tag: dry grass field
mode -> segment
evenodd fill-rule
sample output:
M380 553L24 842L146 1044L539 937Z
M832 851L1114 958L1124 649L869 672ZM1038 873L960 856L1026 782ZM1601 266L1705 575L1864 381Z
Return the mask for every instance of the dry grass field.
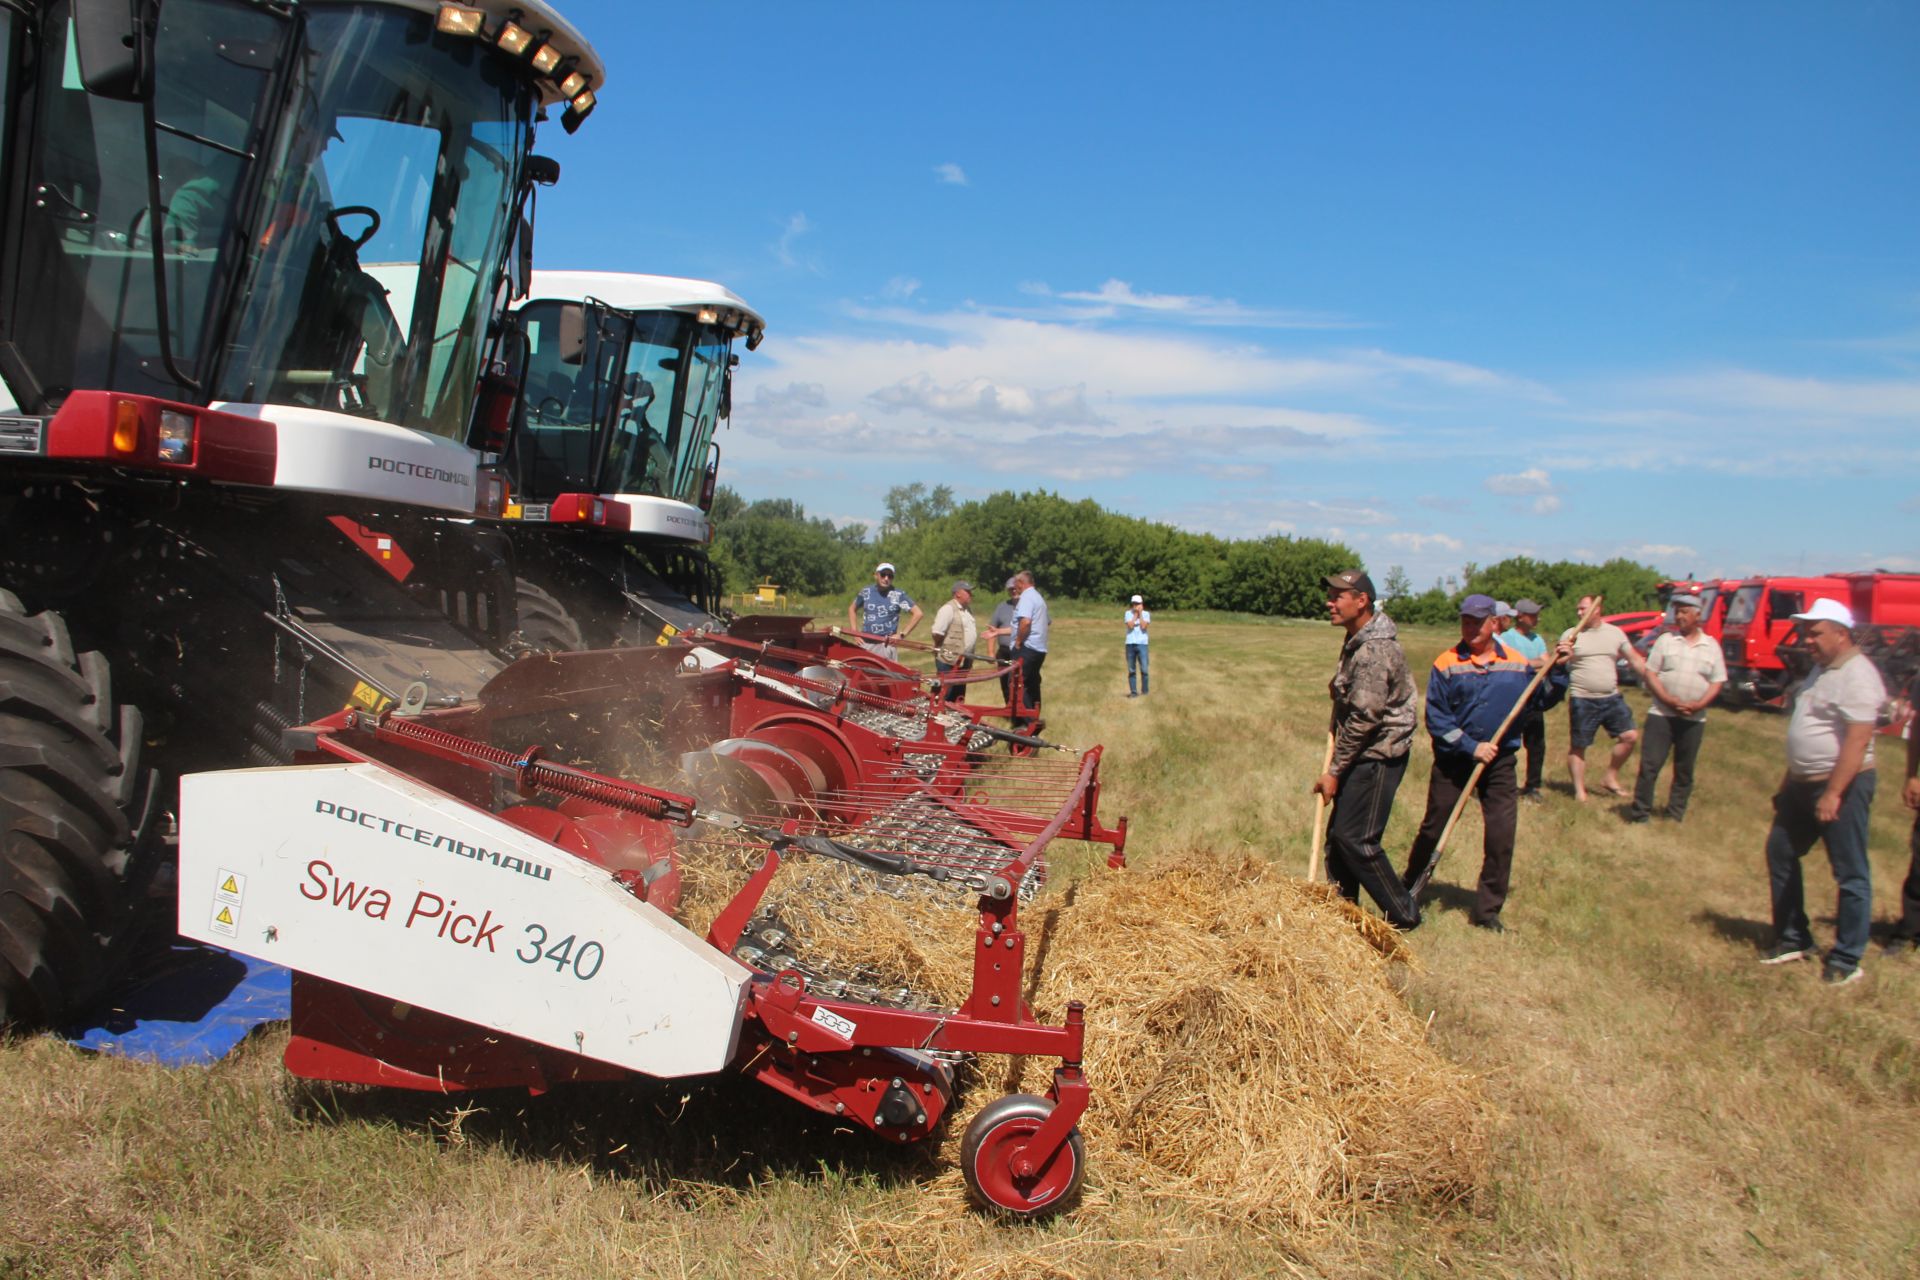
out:
M174 1071L80 1054L49 1038L17 1038L0 1047L0 1277L1053 1275L1912 1276L1920 1269L1920 964L1868 956L1865 982L1825 990L1812 964L1765 970L1754 962L1769 928L1762 842L1785 724L1776 714L1715 712L1688 823L1626 827L1613 801L1576 805L1551 761L1549 802L1524 809L1506 936L1469 929L1461 906L1478 867L1478 818L1465 818L1397 982L1434 1049L1476 1075L1495 1112L1490 1169L1480 1190L1455 1204L1376 1204L1317 1230L1267 1229L1201 1215L1173 1196L1101 1183L1098 1146L1085 1208L1038 1228L986 1223L959 1207L931 1152L897 1152L812 1120L763 1089L709 1083L450 1100L296 1084L278 1066L284 1032L267 1031L214 1069ZM1058 624L1047 684L1051 737L1107 745L1108 813L1133 816L1135 866L1252 856L1303 873L1336 633L1320 625L1164 614L1154 636L1154 694L1128 701L1117 625L1073 611ZM1877 917L1886 921L1904 868L1909 815L1897 803L1898 747L1885 739L1873 842ZM1388 837L1397 857L1410 841L1424 796L1427 757L1422 737ZM1817 937L1831 940L1832 882L1817 851L1807 877ZM1446 640L1438 632L1406 636L1417 671ZM1563 712L1552 720L1549 753L1564 751Z

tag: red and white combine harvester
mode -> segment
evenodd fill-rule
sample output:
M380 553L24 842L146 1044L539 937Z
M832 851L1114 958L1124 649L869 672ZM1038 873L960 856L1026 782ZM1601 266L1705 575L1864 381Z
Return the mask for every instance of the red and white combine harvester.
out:
M516 621L511 546L502 530L470 520L498 513L504 492L494 469L512 394L485 376L511 296L524 291L530 191L558 168L533 152L535 130L551 111L570 132L593 111L603 69L586 41L542 0L439 5L423 0L23 0L0 7L0 380L0 782L0 1023L56 1023L125 977L147 898L167 894L174 778L197 769L284 760L280 732L342 705L460 706L506 665Z
M1003 1052L1058 1060L1047 1096L1008 1095L980 1109L963 1137L962 1171L977 1202L1016 1216L1042 1216L1067 1205L1083 1177L1085 1154L1075 1124L1088 1102L1078 1004L1057 1025L1038 1022L1026 1002L1027 939L1019 912L1056 837L1105 843L1119 866L1127 824L1106 828L1097 817L1100 752L1046 748L1021 759L943 730L931 700L921 710L922 736L878 732L860 721L879 704L894 715L910 704L693 642L530 657L505 669L468 705L407 715L346 710L293 733L302 765L190 775L182 784L181 933L283 964L296 971L289 1068L307 1077L441 1091L734 1072L898 1142L927 1138L955 1100L957 1056ZM838 860L875 879L914 881L974 912L956 911L954 945L972 952L972 990L953 1008L824 973L762 907L773 874L791 857ZM675 920L687 860L731 856L740 883L701 937ZM571 762L599 758L621 762L601 773ZM637 773L670 781L653 787L617 775Z

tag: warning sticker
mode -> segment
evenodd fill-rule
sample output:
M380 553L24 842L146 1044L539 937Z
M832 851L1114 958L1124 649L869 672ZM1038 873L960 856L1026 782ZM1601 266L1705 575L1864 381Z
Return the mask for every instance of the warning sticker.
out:
M215 893L216 900L238 906L244 898L247 876L222 868L219 870Z
M216 901L209 927L213 931L237 938L240 908L234 904Z
M856 1023L841 1016L824 1007L817 1006L812 1011L811 1018L817 1024L843 1038L851 1040L856 1029Z
M382 712L393 704L392 699L364 681L356 682L348 703L376 714Z
M664 624L662 630L654 642L659 646L665 646L669 644L672 637L679 633L679 629L671 624Z

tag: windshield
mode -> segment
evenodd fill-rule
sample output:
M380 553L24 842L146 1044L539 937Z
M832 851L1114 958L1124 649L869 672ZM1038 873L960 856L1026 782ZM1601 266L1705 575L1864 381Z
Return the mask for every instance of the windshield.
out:
M521 423L514 442L516 489L527 501L546 501L565 491L651 495L696 504L704 477L705 460L721 406L730 362L729 338L720 330L677 311L620 312L596 303L538 301L522 307L525 369Z
M1719 595L1718 587L1704 589L1700 594L1700 616L1703 623L1712 622Z
M593 491L608 396L624 345L627 323L615 313L574 303L541 300L520 308L525 373L522 385L522 415L510 449L516 494L529 501L547 501L561 493Z
M261 6L229 0L169 0L161 9L154 42L153 109L161 212L156 263L143 110L139 104L93 95L84 89L68 4L63 1L47 7L41 36L27 186L10 247L17 269L7 274L7 335L18 358L10 375L22 407L46 410L75 388L102 388L196 400L206 332L220 300L237 235L236 222L274 79L272 70L291 24Z
M1729 605L1724 625L1737 625L1749 623L1754 617L1764 589L1760 584L1738 588Z
M661 496L689 503L696 502L708 446L716 421L729 358L727 339L717 330L682 313L640 312L633 316L633 339L625 362L621 413L617 422L603 492Z
M273 145L262 225L253 242L244 313L234 332L217 393L225 400L302 405L371 417L457 439L465 439L487 322L497 296L497 274L513 217L533 107L532 90L507 60L483 43L438 35L432 15L397 7L306 6L305 39L294 68L290 107Z

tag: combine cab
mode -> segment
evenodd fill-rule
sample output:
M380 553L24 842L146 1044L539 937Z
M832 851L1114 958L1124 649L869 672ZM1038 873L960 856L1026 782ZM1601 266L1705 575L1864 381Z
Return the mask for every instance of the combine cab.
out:
M718 284L659 276L589 272L535 272L528 300L517 309L514 347L520 388L513 441L505 464L513 496L506 513L519 564L521 625L526 642L533 648L570 649L662 642L679 632L711 626L718 620L721 588L705 554L720 449L713 433L730 412L734 340L757 348L765 323L744 301Z
M592 111L601 68L586 42L543 4L257 3L246 0L26 0L0 9L5 197L0 206L0 374L10 401L0 421L0 1023L51 1021L87 1002L120 974L150 895L168 892L173 778L191 769L286 760L281 730L342 706L442 708L467 704L503 666L496 654L515 627L511 549L503 535L442 517L495 514L503 491L472 439L482 371L527 234L522 214L531 184L554 169L532 152L536 119L551 108L570 131Z
M1920 672L1920 574L1879 571L1842 572L1829 576L1843 586L1839 592L1820 592L1850 607L1856 622L1855 637L1858 644L1879 669L1891 697L1902 698ZM1788 684L1796 682L1812 668L1812 657L1794 625L1777 647L1775 658L1782 664Z

